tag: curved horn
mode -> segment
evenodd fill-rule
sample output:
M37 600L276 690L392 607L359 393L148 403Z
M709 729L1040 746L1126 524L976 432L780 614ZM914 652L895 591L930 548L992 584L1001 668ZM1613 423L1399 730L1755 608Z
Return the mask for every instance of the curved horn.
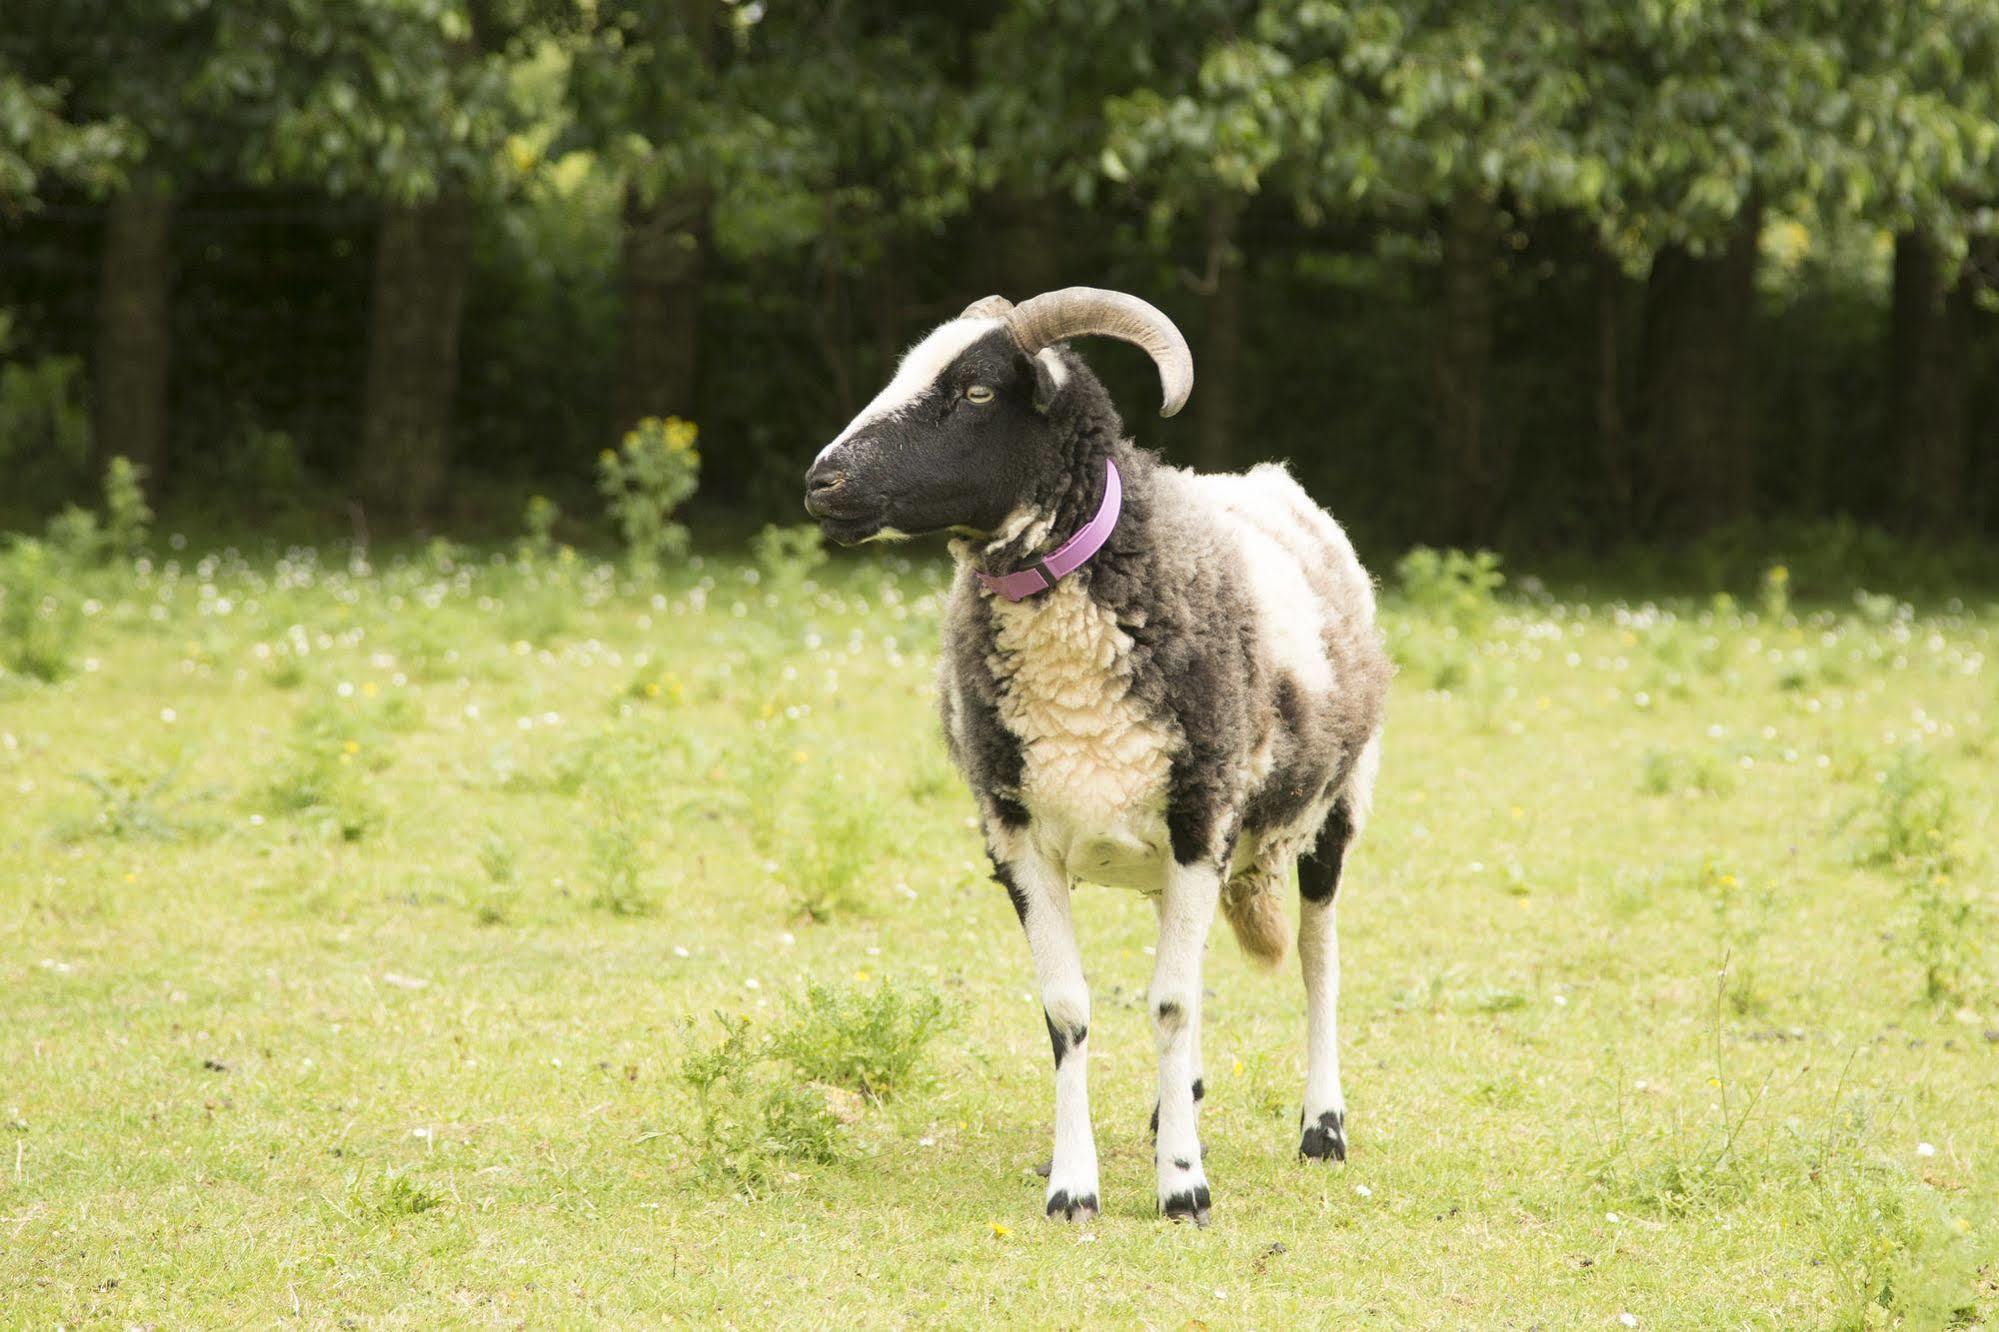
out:
M1165 314L1144 300L1118 291L1078 286L1041 294L1014 307L1005 315L1014 338L1029 356L1052 344L1071 337L1097 335L1117 338L1140 346L1155 361L1160 377L1163 395L1162 416L1171 417L1183 407L1193 387L1193 358L1184 337ZM983 308L993 298L978 303Z
M1012 303L1003 296L989 295L978 300L967 306L958 318L964 319L987 318L1004 318L1015 308Z

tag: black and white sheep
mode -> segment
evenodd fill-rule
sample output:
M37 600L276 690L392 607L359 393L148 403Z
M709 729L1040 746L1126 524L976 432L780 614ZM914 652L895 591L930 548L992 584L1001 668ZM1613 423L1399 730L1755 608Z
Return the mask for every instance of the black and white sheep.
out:
M990 296L930 333L907 353L889 384L818 457L807 474L807 509L839 543L948 532L958 568L949 599L940 699L950 752L976 794L995 877L1009 894L1029 940L1055 1059L1055 1142L1046 1195L1047 1214L1078 1221L1098 1212L1099 1177L1085 1082L1091 1003L1069 913L1076 880L1135 889L1154 899L1160 930L1148 1000L1159 1056L1155 1130L1158 1206L1165 1216L1206 1222L1210 1205L1196 1123L1203 949L1218 902L1246 953L1274 966L1287 947L1281 890L1297 864L1309 1055L1299 1152L1309 1159L1344 1159L1346 1143L1337 1047L1335 899L1344 854L1370 809L1390 667L1376 627L1373 586L1341 529L1278 464L1237 475L1200 475L1168 466L1130 441L1102 384L1063 339L1104 334L1141 345L1157 363L1170 416L1192 390L1192 359L1178 330L1153 306L1123 293L1072 287L1015 305ZM1106 515L1116 525L1074 572L1044 564L1074 533L1100 532Z

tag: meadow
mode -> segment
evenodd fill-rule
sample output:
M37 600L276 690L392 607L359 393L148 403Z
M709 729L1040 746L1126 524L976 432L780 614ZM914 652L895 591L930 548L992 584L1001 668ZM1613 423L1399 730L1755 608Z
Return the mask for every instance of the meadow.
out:
M1154 1057L1143 1005L1153 913L1126 893L1082 886L1075 914L1095 999L1091 1071L1106 1211L1082 1230L1040 1218L1052 1090L1028 954L939 739L932 692L946 564L922 549L828 562L795 533L642 568L533 535L509 547L216 549L113 529L14 545L0 576L0 1325L585 1325L817 1326L1966 1327L1999 1325L1999 997L1992 944L1999 603L1898 599L1896 588L1794 587L1790 572L1655 603L1513 579L1465 556L1373 553L1398 673L1376 813L1341 894L1350 1161L1328 1169L1295 1158L1304 1028L1297 972L1257 972L1219 929L1209 956L1204 1127L1216 1208L1207 1231L1155 1219L1147 1125Z

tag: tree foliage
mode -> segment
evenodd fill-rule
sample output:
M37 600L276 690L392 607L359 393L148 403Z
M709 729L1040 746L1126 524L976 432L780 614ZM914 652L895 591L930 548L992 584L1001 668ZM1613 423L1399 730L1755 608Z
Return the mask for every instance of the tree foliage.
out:
M1736 338L1759 300L1845 309L1851 293L1897 327L1871 412L1921 417L1919 429L1885 431L1893 450L1921 451L1928 490L1989 465L1971 433L1987 349L1999 200L1999 7L1981 0L1006 0L774 4L757 0L15 0L0 36L0 217L26 215L46 199L115 197L133 179L163 190L274 191L383 205L381 231L470 215L475 266L514 263L558 279L472 279L474 382L491 387L534 357L483 341L533 328L537 314L490 306L496 289L549 304L588 272L533 248L622 229L621 278L556 313L623 324L569 343L655 341L622 361L618 427L653 411L698 412L709 430L716 491L755 499L763 466L858 399L914 328L979 291L1089 273L1142 286L1194 325L1205 387L1194 414L1204 439L1296 408L1300 392L1267 380L1299 344L1348 336L1324 327L1274 332L1270 297L1352 306L1353 347L1416 346L1431 371L1379 366L1376 421L1399 410L1429 431L1436 474L1470 478L1439 509L1468 532L1496 524L1520 478L1550 468L1614 498L1615 522L1647 520L1633 490L1719 470L1821 363L1798 360L1767 385ZM1727 517L1760 493L1828 493L1835 473L1781 451L1690 497L1697 524ZM407 261L420 271L469 244L441 223ZM436 439L451 359L439 351L424 432ZM535 386L566 430L603 415ZM1521 452L1532 432L1588 432L1570 451ZM1530 299L1544 305L1527 343L1506 327ZM1881 333L1849 318L1845 363ZM575 393L600 392L606 376L574 365ZM687 352L748 341L762 359ZM646 377L673 379L671 402L647 402ZM1556 424L1554 397L1585 405Z

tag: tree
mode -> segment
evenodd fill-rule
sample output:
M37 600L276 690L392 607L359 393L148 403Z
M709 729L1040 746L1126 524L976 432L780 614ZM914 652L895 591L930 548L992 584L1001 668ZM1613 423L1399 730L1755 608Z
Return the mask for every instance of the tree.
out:
M207 0L177 0L151 5L119 0L30 0L9 16L0 71L11 65L26 76L15 81L12 100L26 153L12 155L17 164L40 158L106 200L107 214L100 257L97 334L93 366L94 440L99 462L120 454L142 467L156 488L169 468L166 446L171 262L169 243L175 194L180 183L204 166L216 129L179 99L179 89L198 67L208 38ZM15 180L32 186L33 175L15 170Z
M1143 205L1146 244L1200 301L1190 327L1198 383L1193 399L1193 460L1205 469L1226 470L1235 461L1245 309L1241 218L1286 144L1268 82L1281 71L1265 46L1230 38L1254 14L1253 6L1232 0L1180 0L1174 4L1088 6L1058 19L1068 30L1043 31L1058 18L1043 6L1022 6L1035 22L1016 33L1015 61L1037 67L1045 101L1026 105L1025 147L1066 146L1054 165L1081 201L1112 190ZM1091 89L1100 107L1080 122L1100 129L1101 142L1074 143L1064 96L1048 85L1068 78L1046 55L1066 49L1080 63L1105 50L1114 57L1078 87ZM1191 262L1170 262L1175 254L1191 254Z
M708 141L727 127L718 104L717 51L733 47L731 30L751 12L702 0L625 0L599 7L572 54L570 102L584 143L604 154L624 179L623 230L619 282L622 304L620 363L613 426L620 434L645 416L692 416L702 279L708 252L715 162Z
M433 512L443 494L450 455L450 427L474 208L504 193L511 182L504 151L511 135L530 125L537 109L517 94L510 78L536 38L560 23L562 10L495 0L246 0L220 12L218 41L199 85L211 104L239 108L249 121L238 170L255 183L302 181L379 200L381 210L371 300L371 326L357 475L358 493L368 505L412 522Z
M51 179L100 193L119 184L123 165L134 154L134 136L131 126L119 116L99 121L73 119L65 81L37 82L11 66L19 52L8 48L24 45L22 29L12 29L12 37L0 37L0 215L34 209Z

